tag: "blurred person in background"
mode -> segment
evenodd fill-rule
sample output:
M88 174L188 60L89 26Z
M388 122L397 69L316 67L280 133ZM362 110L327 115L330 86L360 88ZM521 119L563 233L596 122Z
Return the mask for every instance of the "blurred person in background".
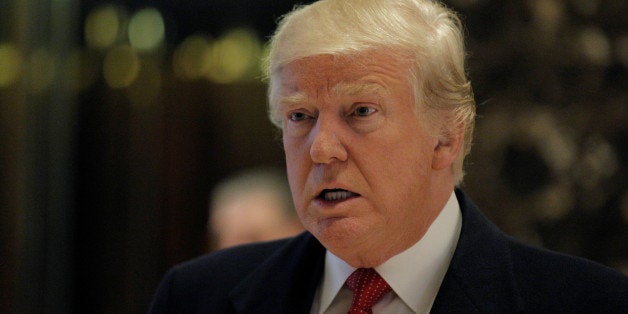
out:
M625 313L628 309L628 278L607 267L583 259L528 246L504 234L482 214L460 187L463 177L463 160L470 150L476 105L465 67L465 52L462 26L457 14L434 0L323 0L298 8L284 17L271 41L268 67L270 118L282 130L288 177L296 210L306 231L291 239L237 247L210 254L172 268L164 278L152 303L152 313L547 313Z
M292 200L286 177L280 170L270 168L266 169L249 169L227 178L219 183L212 192L210 199L208 229L208 240L210 250L221 249L245 243L267 241L296 235L296 234L304 230L292 206Z

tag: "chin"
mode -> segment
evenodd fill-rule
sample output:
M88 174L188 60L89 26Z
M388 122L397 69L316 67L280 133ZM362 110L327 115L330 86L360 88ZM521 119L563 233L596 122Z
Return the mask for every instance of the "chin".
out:
M323 223L318 225L316 232L312 232L323 245L329 249L334 248L341 251L354 250L362 245L362 243L365 238L366 231L364 226L358 224L350 218L344 218L340 219L333 219L333 221L326 221Z

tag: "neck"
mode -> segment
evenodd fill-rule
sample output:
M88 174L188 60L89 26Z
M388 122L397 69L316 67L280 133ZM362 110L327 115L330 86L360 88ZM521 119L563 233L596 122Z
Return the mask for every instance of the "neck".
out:
M360 250L360 252L365 252L365 254L358 254L340 257L353 267L358 268L371 268L376 267L384 263L393 257L413 246L423 238L432 224L440 214L449 199L454 188L453 181L448 185L438 186L438 190L433 192L431 202L416 215L422 215L421 220L418 225L412 226L412 230L402 231L395 233L395 237L386 239L386 246L381 246L376 243L371 247L367 246L365 250Z

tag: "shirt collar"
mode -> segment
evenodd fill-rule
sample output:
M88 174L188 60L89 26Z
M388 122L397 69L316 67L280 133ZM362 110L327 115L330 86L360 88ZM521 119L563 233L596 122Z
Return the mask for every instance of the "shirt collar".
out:
M346 280L355 269L332 253L327 250L325 259L324 274L323 282L320 301L320 309L326 310L330 305L344 284Z
M459 204L453 192L443 209L422 238L412 246L399 254L394 256L384 263L376 268L377 272L386 280L393 290L406 305L415 312L428 312L437 294L454 252L461 231L461 216ZM328 308L342 287L349 276L355 269L327 250L325 260L325 267L320 300L320 308L324 310Z

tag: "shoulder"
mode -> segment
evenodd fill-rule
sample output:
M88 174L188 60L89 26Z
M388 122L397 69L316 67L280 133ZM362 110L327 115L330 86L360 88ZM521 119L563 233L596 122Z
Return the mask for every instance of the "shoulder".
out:
M518 308L522 308L526 312L568 312L572 313L593 312L618 313L628 310L628 280L626 276L606 266L581 258L527 245L505 234L485 217L473 203L461 190L456 190L463 216L463 223L459 241L450 266L451 278L456 278L474 304L479 308L491 309L491 305Z
M162 280L153 299L151 306L151 313L186 312L196 312L209 309L216 309L224 312L229 308L228 295L231 290L265 261L288 243L291 239L284 239L275 241L243 245L214 252L177 265L168 271Z
M213 286L221 284L227 285L232 282L236 282L246 276L260 265L265 260L288 242L289 238L276 241L248 244L217 251L180 264L171 269L169 273L174 273L184 283L194 285L200 285L207 284L206 280L211 278Z
M254 304L264 303L260 296L274 300L278 296L295 295L288 289L307 283L315 282L322 271L325 249L310 233L304 232L296 237L274 241L244 245L215 252L175 266L163 278L152 301L150 313L229 313L234 312L233 298L247 297ZM274 289L267 289L267 285L271 285Z
M578 312L599 311L603 309L608 313L628 311L628 277L606 266L581 258L526 245L512 239L510 247L512 258L513 271L520 292L524 299L526 304L534 310L557 310L569 312Z

